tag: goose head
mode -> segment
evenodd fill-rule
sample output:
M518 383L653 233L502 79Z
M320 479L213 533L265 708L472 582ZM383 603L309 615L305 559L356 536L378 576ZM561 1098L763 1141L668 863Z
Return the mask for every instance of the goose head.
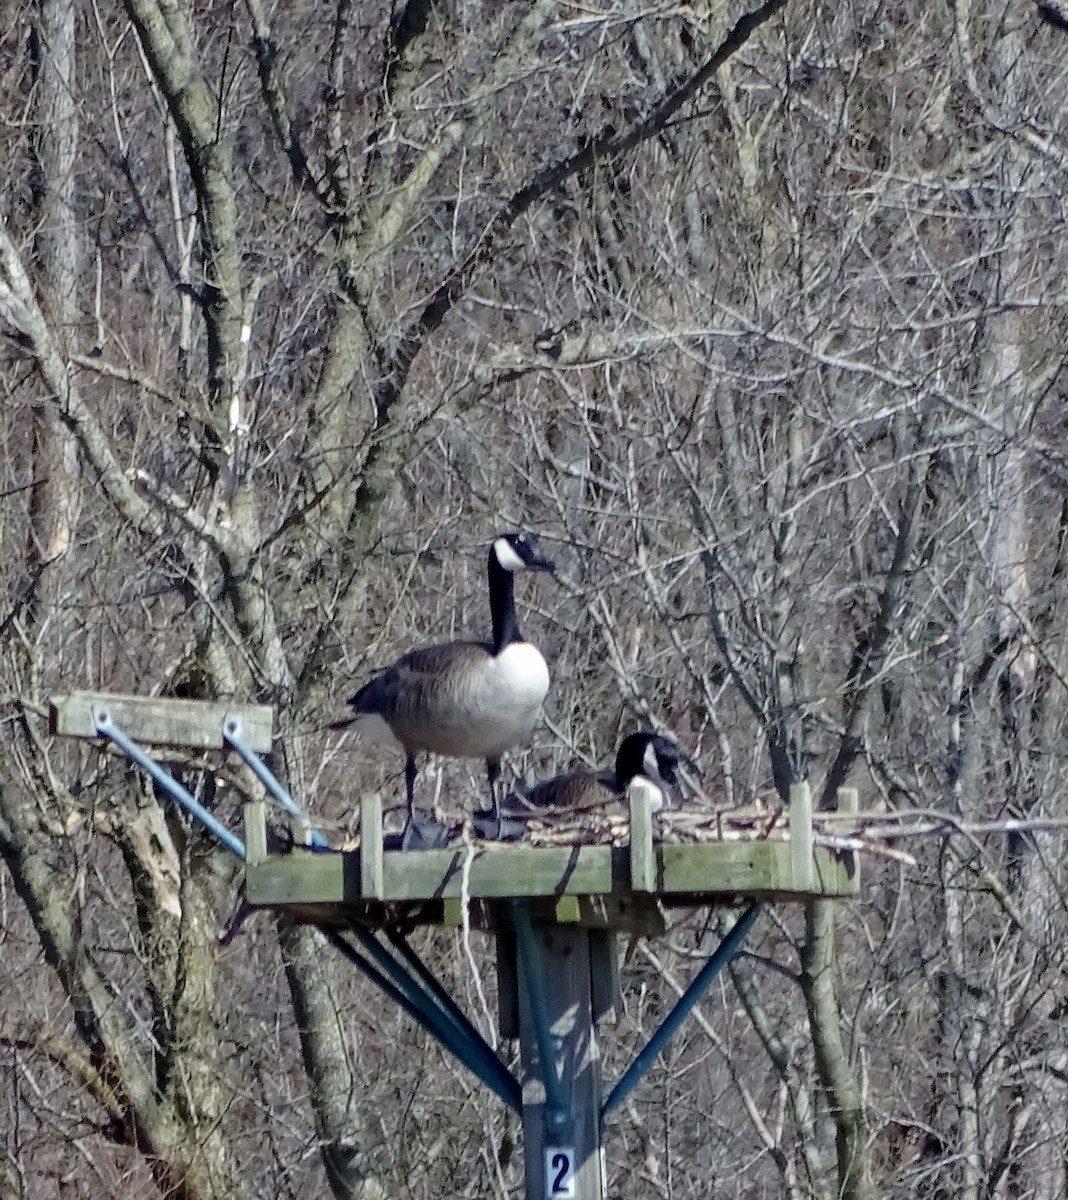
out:
M499 535L493 542L489 551L491 570L494 565L510 574L526 570L551 572L555 572L555 563L544 554L536 535L520 531Z
M669 738L649 732L642 732L628 735L618 749L615 772L617 787L624 791L635 781L649 788L654 794L654 811L664 805L670 803L670 789L678 788L677 769L682 755L675 743Z

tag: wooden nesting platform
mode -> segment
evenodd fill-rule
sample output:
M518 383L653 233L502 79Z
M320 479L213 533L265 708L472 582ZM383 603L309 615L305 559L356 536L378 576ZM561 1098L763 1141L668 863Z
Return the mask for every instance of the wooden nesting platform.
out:
M714 905L754 898L783 901L856 896L860 888L857 851L820 843L814 834L810 792L805 784L793 788L786 820L751 821L747 838L710 816L702 823L666 815L663 826L641 794L631 794L622 845L617 821L608 844L573 841L565 844L505 843L460 838L440 850L384 850L381 799L375 795L362 801L358 848L322 851L298 844L282 853L267 852L266 808L258 803L245 806L246 899L250 906L285 910L296 920L329 925L354 921L371 926L394 923L459 925L465 900L471 926L494 930L507 925L506 901L521 899L534 902L536 917L552 922L653 934L663 930L665 909ZM856 791L842 788L838 804L843 815L856 811ZM533 835L537 843L552 839L543 828Z

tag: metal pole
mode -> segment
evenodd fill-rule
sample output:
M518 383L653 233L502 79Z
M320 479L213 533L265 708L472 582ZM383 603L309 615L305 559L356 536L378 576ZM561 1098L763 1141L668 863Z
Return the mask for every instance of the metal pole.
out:
M747 907L712 955L700 970L684 993L628 1069L613 1088L602 1108L602 1117L606 1116L628 1096L652 1062L699 1000L719 971L734 957L762 908L761 901L754 901Z
M539 1057L546 1100L544 1105L546 1132L552 1141L568 1122L570 1117L568 1100L560 1076L552 1042L550 1010L547 996L545 974L536 943L528 906L518 903L514 908L514 918L517 937L517 951L520 985L527 996Z
M594 1019L591 977L590 929L565 924L533 925L528 911L517 905L515 914L516 952L519 982L519 1028L523 1069L523 1127L526 1200L605 1200L605 1174L601 1145L599 1053Z

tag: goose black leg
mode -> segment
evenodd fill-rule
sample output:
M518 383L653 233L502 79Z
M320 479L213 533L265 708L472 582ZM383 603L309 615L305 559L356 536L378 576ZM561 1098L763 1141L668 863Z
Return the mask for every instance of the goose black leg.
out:
M447 842L448 829L432 814L419 814L415 806L414 787L417 771L415 756L408 756L405 767L405 775L408 815L400 840L401 848L405 850L420 850L440 848Z
M494 837L498 839L501 837L501 819L500 800L498 788L498 783L500 775L500 759L486 759L487 778L489 783L493 819Z
M417 774L417 764L414 755L409 755L406 760L405 769L406 796L408 813L404 833L407 834L411 827L417 824L415 811L414 796L414 787Z

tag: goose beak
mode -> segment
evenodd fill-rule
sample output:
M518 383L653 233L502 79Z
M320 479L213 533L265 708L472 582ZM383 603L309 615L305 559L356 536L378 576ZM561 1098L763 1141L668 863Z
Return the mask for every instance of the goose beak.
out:
M680 749L679 754L679 759L685 768L695 776L699 780L703 781L703 773L695 761L688 755Z
M539 541L532 536L528 541L525 565L528 570L542 572L555 573L556 565L542 550Z

